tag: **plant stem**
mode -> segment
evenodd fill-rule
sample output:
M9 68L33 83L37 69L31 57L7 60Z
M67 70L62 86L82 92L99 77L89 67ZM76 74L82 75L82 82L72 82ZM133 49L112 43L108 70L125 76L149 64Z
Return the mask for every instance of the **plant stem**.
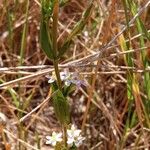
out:
M58 21L59 5L59 0L55 0L54 2L53 15L53 19L52 34L53 38L52 36L53 41L52 39L53 45L54 55L53 66L54 64L55 74L57 79L57 83L59 90L62 90L62 86L61 82L60 73L58 66L58 59L57 57L58 49L57 36L58 32L57 34L58 28ZM63 135L65 147L67 148L67 129L65 125L63 125Z
M58 66L58 60L54 60L53 63L55 71L55 73L57 80L58 87L61 91L62 87L61 82L60 74Z
M58 19L59 5L59 1L57 0L55 0L53 11L53 25L52 29L53 35L52 33L53 37L53 44L54 56L55 54L54 58L55 57L53 61L54 66L55 70L56 77L57 79L57 83L60 90L61 90L61 83L60 74L58 66L58 59L56 59L57 55L58 48L57 41L57 37L58 23Z
M53 44L54 58L55 56L54 61L56 59L57 55L58 48L57 43L57 38L58 24L58 19L59 5L59 1L57 0L55 0L53 11L53 19L52 34Z
M63 134L64 142L66 149L68 147L67 142L67 129L65 125L63 125Z

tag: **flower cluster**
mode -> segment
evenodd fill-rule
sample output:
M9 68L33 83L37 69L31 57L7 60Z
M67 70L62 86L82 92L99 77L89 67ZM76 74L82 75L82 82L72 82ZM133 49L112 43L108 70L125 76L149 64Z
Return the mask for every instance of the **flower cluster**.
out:
M75 86L80 87L82 85L86 86L86 85L85 81L80 79L80 77L78 73L71 73L67 70L63 71L65 72L60 72L60 77L62 81L63 81L66 86L70 86L72 84L77 85ZM52 76L46 78L50 79L48 81L48 83L52 83L56 81L56 78L55 73L52 73Z
M67 131L68 140L67 141L68 146L71 147L74 145L77 147L79 147L82 143L85 138L81 136L81 130L77 129L76 129L74 125L72 125L70 130L69 128ZM52 146L56 146L57 142L61 142L62 140L62 133L58 133L54 132L53 131L52 136L46 136L47 142L46 140L46 144L51 144Z

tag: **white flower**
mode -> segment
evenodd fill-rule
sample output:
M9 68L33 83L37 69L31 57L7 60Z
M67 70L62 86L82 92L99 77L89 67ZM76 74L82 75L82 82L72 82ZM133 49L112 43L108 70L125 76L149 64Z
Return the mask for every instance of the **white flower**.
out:
M70 71L66 69L66 70L63 71L65 72L60 72L60 77L61 81L63 81L66 86L70 86L72 84L77 85L75 86L80 87L82 85L87 86L85 82L85 81L80 79L80 75L76 72L72 73L68 72ZM55 73L53 71L52 76L46 76L49 80L48 79L48 83L52 83L56 81L57 80L56 77Z
M61 142L62 140L62 133L58 133L54 132L53 131L52 136L46 136L47 142L46 140L46 144L52 144L50 145L55 146L57 142Z
M81 131L82 130L76 129L77 128L73 125L72 125L70 130L67 130L68 137L72 138L73 137L78 137L80 135Z
M81 131L82 130L76 129L74 125L72 125L70 130L67 130L68 137L68 141L67 142L69 146L72 146L74 144L78 147L79 146L83 143L82 142L85 138L80 135Z
M54 72L52 72L52 76L47 75L46 77L49 79L48 82L48 83L52 83L56 81L56 77Z
M85 138L81 136L76 137L68 138L67 144L70 146L73 146L74 143L76 147L79 147L82 143Z
M72 84L77 85L75 86L80 87L82 85L86 86L86 84L83 79L82 81L80 78L80 76L77 72L71 73L67 70L65 70L65 71L60 73L61 80L64 81L64 82L66 86L70 86Z
M69 77L70 79L70 73L66 70L63 71L65 72L60 72L60 77L62 81L64 81L68 79Z
M60 72L60 77L61 81L65 81L69 79L71 75L66 69L64 72ZM52 83L56 81L57 79L55 73L56 72L52 72L52 75L51 76L47 75L46 77L49 79L48 82L48 83Z

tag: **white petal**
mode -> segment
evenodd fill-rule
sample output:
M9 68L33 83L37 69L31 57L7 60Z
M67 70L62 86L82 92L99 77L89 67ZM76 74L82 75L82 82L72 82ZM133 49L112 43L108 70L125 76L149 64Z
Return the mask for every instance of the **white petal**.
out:
M67 133L69 137L75 138L79 136L80 136L81 130L77 129L76 128L74 125L72 125L70 130L67 130Z
M67 76L64 72L60 72L60 77L62 81L66 80Z
M71 130L76 130L76 129L75 125L72 125L71 128Z
M62 137L62 133L58 133L57 135L57 139L58 138Z
M65 83L66 86L70 86L71 82L68 80L66 80Z
M54 131L52 134L52 137L56 137L57 135L56 131L55 133Z
M80 135L81 131L82 130L75 130L74 132L74 136L77 137Z
M72 131L71 130L67 130L67 133L68 137L72 137Z
M51 143L53 147L54 146L56 145L56 141L54 141Z
M46 141L46 144L51 144L51 141Z
M48 140L51 140L51 136L46 136L47 141Z
M53 83L55 80L52 78L51 77L48 81L48 83Z
M72 138L68 138L67 143L68 145L72 145L74 141L74 139Z
M56 141L57 140L59 142L63 141L62 140L62 138L61 137L57 137Z
M62 137L61 139L62 133L58 133L54 132L53 131L52 136L46 136L47 142L46 140L46 144L52 144L50 145L55 146L57 142L58 142L62 141Z

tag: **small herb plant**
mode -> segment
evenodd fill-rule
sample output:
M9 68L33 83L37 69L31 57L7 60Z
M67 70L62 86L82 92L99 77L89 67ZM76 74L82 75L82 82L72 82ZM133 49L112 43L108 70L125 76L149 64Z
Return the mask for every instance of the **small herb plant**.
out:
M81 18L81 19L74 27L71 32L66 39L65 39L63 44L58 46L58 41L57 43L58 35L58 21L59 11L60 7L62 7L68 2L70 1L66 0L60 0L62 1L56 0L41 0L41 13L40 36L40 42L42 50L44 51L47 56L53 63L54 69L54 73L51 73L53 74L47 78L49 78L48 83L50 83L53 92L52 97L54 110L57 117L61 125L63 130L63 134L54 132L53 131L52 136L47 136L46 139L47 139L46 143L51 145L55 147L56 150L66 150L70 149L75 150L81 144L84 139L81 135L81 130L76 129L74 125L73 125L69 129L70 119L69 106L67 98L70 92L72 92L76 86L78 87L82 85L86 85L84 81L80 79L78 73L70 73L67 69L63 72L60 71L58 65L60 58L68 51L74 37L83 30L84 27L89 18L92 11L93 5L93 3L91 2ZM49 24L51 24L51 27L49 27Z

